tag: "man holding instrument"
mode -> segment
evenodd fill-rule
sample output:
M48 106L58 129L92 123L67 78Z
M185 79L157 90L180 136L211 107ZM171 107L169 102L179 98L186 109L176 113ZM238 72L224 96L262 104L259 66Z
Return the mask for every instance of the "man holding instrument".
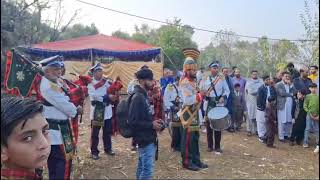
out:
M107 93L107 89L108 89L110 85L108 81L103 77L103 69L100 63L99 63L94 66L91 69L93 76L92 82L88 86L88 91L91 103L90 113L91 125L92 132L91 133L91 158L95 160L99 160L99 152L98 148L99 138L99 132L102 126L103 132L103 138L104 150L107 155L115 156L115 154L112 149L112 143L111 139L112 129L112 111L111 102L116 100L116 96Z
M200 85L200 88L202 95L206 97L205 100L209 103L206 103L207 105L208 106L203 108L206 109L205 115L206 114L205 118L206 122L207 132L208 152L212 152L213 150L213 130L210 126L210 122L208 120L207 116L209 111L214 108L218 105L223 106L225 106L225 103L230 93L227 82L223 76L218 74L219 73L220 65L219 61L214 60L209 66L211 73L211 75L206 78ZM220 145L221 139L221 131L215 130L214 131L215 145L215 149L214 149L216 154L221 154L222 152Z
M84 106L85 96L85 92L87 91L87 87L83 86L81 86L64 78L65 72L66 72L65 65L63 61L61 61L61 68L62 70L61 75L59 79L59 81L68 92L68 97L69 95L70 100L75 106L79 106L79 105L83 107ZM82 114L80 114L75 117L71 119L72 128L74 140L75 147L76 146L78 142L79 132L79 117L80 115L80 120L82 120Z
M202 98L201 94L199 93L199 89L197 85L196 76L197 65L195 60L199 57L200 53L197 49L191 48L183 49L183 53L186 58L183 67L184 75L180 81L180 86L183 105L182 104L182 109L179 114L182 126L183 126L181 140L181 148L182 164L184 168L194 171L198 171L202 168L208 168L208 166L200 161L199 142L199 131L200 129L198 116L198 112L201 104Z
M81 106L76 107L70 100L68 93L65 88L60 82L59 79L61 75L61 56L55 56L42 60L40 63L44 72L44 76L41 78L40 89L41 96L43 97L43 115L49 123L49 135L51 142L51 151L48 160L49 179L69 179L71 171L72 161L74 154L75 147L74 146L71 127L70 123L70 119L75 117L83 112L83 110Z

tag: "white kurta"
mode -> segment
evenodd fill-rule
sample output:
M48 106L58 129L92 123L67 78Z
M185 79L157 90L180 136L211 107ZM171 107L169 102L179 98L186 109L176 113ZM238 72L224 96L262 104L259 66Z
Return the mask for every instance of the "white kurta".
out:
M257 101L257 94L259 87L261 87L263 84L262 80L258 79L256 80L250 79L252 80L248 80L246 86L245 85L246 103L247 107L248 117L250 120L255 119L256 119Z
M291 136L292 124L292 109L293 101L292 97L287 97L286 100L285 106L282 110L278 110L277 116L278 120L278 125L279 139L284 139L284 136L290 137ZM284 84L287 93L291 92L290 91L290 89L289 85Z
M287 96L285 105L284 109L280 110L278 110L278 121L282 123L292 122L292 116L291 111L292 113L292 107L293 101L292 97L288 97ZM290 89L289 85L285 85L286 92L289 93L289 89Z
M256 114L257 128L259 138L264 138L266 134L266 126L265 111L263 111L257 110Z

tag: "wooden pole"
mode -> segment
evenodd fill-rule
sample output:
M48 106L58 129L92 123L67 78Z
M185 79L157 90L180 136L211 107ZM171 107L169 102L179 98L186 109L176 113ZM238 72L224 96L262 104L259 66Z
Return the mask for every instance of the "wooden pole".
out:
M92 48L90 51L90 60L92 64L93 67L95 63L93 57Z
M162 67L162 76L164 76L164 67L163 69L164 65L164 56L162 48L161 47L160 56Z

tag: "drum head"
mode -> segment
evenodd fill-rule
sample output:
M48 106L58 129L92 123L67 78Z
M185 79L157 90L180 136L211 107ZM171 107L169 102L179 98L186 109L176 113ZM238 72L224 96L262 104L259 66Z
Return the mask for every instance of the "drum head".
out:
M220 119L225 118L228 114L229 113L227 108L223 107L216 107L212 109L208 112L208 117L211 119Z

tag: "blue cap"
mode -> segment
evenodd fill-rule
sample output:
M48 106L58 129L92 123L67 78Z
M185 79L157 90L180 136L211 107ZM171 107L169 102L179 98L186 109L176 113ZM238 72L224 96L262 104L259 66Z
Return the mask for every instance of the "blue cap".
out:
M40 63L42 66L43 67L63 67L61 63L63 61L63 57L58 55L51 57L41 60Z
M61 67L65 67L65 65L64 61L60 61L60 63Z
M92 73L98 70L103 70L102 65L101 67L101 63L97 63L97 64L93 66L90 70Z
M220 67L220 62L216 60L214 60L209 66L209 68L218 67Z

